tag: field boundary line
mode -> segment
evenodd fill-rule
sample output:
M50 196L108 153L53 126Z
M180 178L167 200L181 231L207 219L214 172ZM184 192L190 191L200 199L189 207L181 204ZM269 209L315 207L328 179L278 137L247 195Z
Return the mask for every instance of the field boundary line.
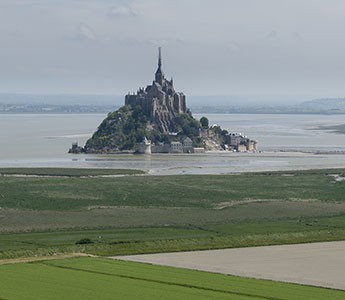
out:
M253 294L230 291L214 288L209 288L201 286L189 284L179 283L145 278L133 276L117 274L113 274L104 272L83 269L72 267L56 265L47 263L45 261L41 261L37 263L43 264L47 266L58 268L75 271L84 272L115 277L142 281L156 283L165 285L176 286L187 288L191 288L196 289L208 291L234 295L243 296L260 299L275 300L286 300L286 298L278 298L274 297L257 295Z

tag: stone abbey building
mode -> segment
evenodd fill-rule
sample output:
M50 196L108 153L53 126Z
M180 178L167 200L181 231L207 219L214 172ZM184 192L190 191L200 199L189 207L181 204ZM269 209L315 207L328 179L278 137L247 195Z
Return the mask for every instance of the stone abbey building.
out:
M158 66L153 83L145 88L139 88L136 94L127 94L125 97L125 104L133 107L140 106L149 119L158 125L163 133L170 133L170 122L175 115L187 112L186 111L186 98L183 93L174 91L173 79L169 80L166 79L162 70L161 48L159 46Z

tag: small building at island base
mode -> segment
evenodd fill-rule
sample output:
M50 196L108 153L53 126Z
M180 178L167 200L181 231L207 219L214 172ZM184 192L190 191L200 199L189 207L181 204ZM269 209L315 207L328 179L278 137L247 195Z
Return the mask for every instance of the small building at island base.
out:
M151 141L149 140L145 137L144 139L139 145L138 153L140 154L144 154L149 155L152 153L151 148Z
M74 142L73 144L72 142L72 146L69 150L68 153L77 154L83 153L84 151L84 149L78 145L78 142Z

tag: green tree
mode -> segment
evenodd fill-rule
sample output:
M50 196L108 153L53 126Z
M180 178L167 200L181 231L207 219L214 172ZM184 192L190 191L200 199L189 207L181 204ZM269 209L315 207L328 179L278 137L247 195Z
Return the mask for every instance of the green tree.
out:
M208 118L207 118L203 116L200 120L201 125L203 129L208 129L209 127L209 122Z

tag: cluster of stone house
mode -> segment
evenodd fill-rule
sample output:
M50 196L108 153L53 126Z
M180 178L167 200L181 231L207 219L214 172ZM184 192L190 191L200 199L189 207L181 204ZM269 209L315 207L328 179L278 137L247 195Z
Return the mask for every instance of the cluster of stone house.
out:
M205 153L205 148L201 147L202 148L193 147L193 142L188 136L181 141L173 141L169 143L160 142L153 145L146 137L139 145L137 153L143 154L160 153ZM257 141L250 139L243 135L239 133L231 133L225 136L224 150L240 152L255 152L257 149Z
M225 146L226 150L228 150L240 152L247 152L245 151L253 152L257 150L257 141L249 139L249 138L245 136L240 133L231 133L227 135L226 134Z
M139 145L138 153L142 154L161 153L204 153L205 149L203 148L193 147L193 142L189 137L183 138L182 142L178 141L173 141L169 143L160 142L155 144L151 144L151 141L147 140L146 137L145 138Z

